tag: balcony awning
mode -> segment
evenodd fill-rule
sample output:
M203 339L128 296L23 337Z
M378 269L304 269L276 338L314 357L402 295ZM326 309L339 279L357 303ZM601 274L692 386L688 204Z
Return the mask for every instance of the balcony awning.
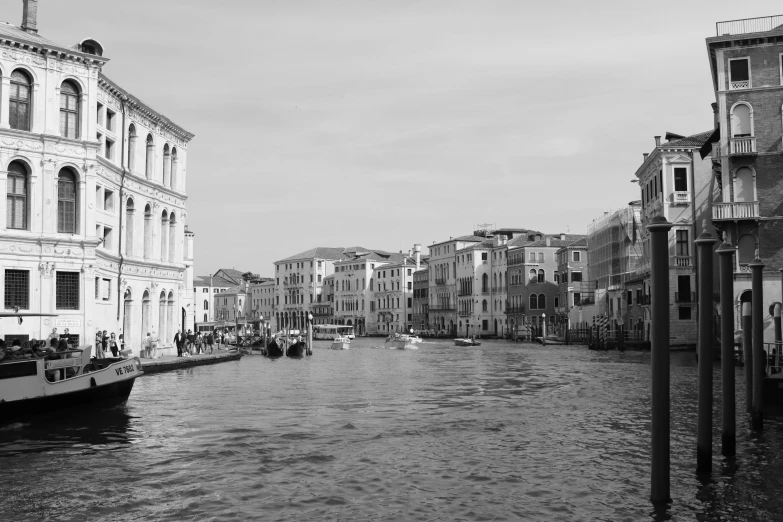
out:
M702 160L712 153L712 144L718 142L721 136L720 133L720 126L713 131L713 132L704 144L699 150L700 156Z

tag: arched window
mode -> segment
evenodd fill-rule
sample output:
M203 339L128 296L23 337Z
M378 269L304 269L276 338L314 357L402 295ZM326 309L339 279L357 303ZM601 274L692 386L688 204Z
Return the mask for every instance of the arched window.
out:
M531 294L529 298L529 306L531 310L533 310L537 308L537 295L535 294Z
M487 312L488 310L488 305L487 300L483 300L482 303L482 310L483 312Z
M738 103L733 107L731 115L731 123L732 137L745 137L753 135L752 126L752 111L750 105L743 103Z
M143 254L145 259L149 259L151 257L152 249L152 212L151 207L148 203L145 207L144 222L144 250Z
M30 130L31 110L31 87L32 83L28 74L20 70L16 70L12 72L10 80L9 121L10 127L14 129L28 131Z
M205 312L203 320L204 322L208 322L208 317L206 313Z
M170 147L166 142L163 149L163 183L165 187L171 187L171 180L170 176L171 172L171 162Z
M78 140L80 132L80 103L79 101L80 93L78 88L74 82L67 80L61 84L60 91L60 128L61 136Z
M27 169L23 163L15 161L8 166L7 187L7 228L24 230L28 228L27 215L27 178L28 174Z
M544 294L539 294L537 299L538 309L543 310L547 309L546 308L546 295Z
M173 211L169 216L169 239L168 258L169 262L176 263L176 251L177 229L177 223L175 215Z
M486 273L482 275L482 292L488 292L488 276Z
M535 269L530 269L529 274L529 281L532 282L536 282L537 280L537 274Z
M539 269L537 276L537 281L540 283L544 283L545 281L545 272L543 269Z
M168 238L169 222L167 210L163 210L161 217L161 225L160 232L161 248L160 252L162 261L166 261L168 258Z
M754 172L749 168L743 167L736 170L734 181L734 198L735 202L752 202L756 200L755 189L755 177Z
M158 326L157 330L159 335L159 339L162 341L167 338L166 324L167 298L165 291L162 291L159 298L159 309Z
M203 309L206 311L210 310L209 309L209 304L208 300L205 299L203 305Z
M133 256L134 228L133 218L134 210L134 202L132 198L128 198L126 205L126 229L125 252L127 256Z
M170 186L175 189L179 189L177 176L178 172L178 163L177 150L174 146L171 153L171 179Z
M64 169L60 171L58 178L58 232L71 234L76 233L77 215L76 209L77 203L76 179L74 174L69 169Z
M137 139L137 135L135 125L131 124L129 127L128 134L129 137L128 142L128 149L127 166L129 171L133 173L135 172L136 143Z
M148 134L146 141L145 164L145 175L147 179L152 179L154 174L154 166L153 162L154 158L154 141L152 135Z
M749 234L745 234L739 238L738 245L739 264L746 265L752 262L755 258L756 244L756 240L754 236Z

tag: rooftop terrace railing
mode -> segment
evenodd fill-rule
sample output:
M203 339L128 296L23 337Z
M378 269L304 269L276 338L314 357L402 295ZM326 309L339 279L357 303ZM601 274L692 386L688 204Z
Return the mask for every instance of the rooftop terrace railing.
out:
M775 15L773 16L742 19L720 22L716 22L716 36L738 35L771 31L783 27L783 15Z

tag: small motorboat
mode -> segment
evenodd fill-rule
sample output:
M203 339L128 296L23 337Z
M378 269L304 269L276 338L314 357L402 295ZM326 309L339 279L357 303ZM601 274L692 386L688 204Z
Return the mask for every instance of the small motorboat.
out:
M91 358L92 346L88 345L74 349L50 353L43 356L7 357L0 361L0 425L29 415L59 411L66 408L118 404L127 400L136 378L144 374L139 358Z
M333 341L330 348L334 350L346 350L350 349L350 345L351 341L349 337L345 336L336 336Z
M417 349L419 347L415 345L421 342L420 338L406 334L395 333L387 337L385 343L391 348L402 350L407 350Z
M454 339L455 345L458 346L480 346L481 344L480 342L470 338L456 338L458 339Z

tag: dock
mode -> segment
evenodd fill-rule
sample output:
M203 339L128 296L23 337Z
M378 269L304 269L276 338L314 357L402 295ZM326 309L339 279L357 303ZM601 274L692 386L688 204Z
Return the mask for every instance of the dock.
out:
M206 354L194 355L190 357L164 356L157 359L141 359L142 369L146 374L163 372L203 365L216 364L231 361L238 360L244 355L240 352L235 350L226 351L222 350L211 354Z

